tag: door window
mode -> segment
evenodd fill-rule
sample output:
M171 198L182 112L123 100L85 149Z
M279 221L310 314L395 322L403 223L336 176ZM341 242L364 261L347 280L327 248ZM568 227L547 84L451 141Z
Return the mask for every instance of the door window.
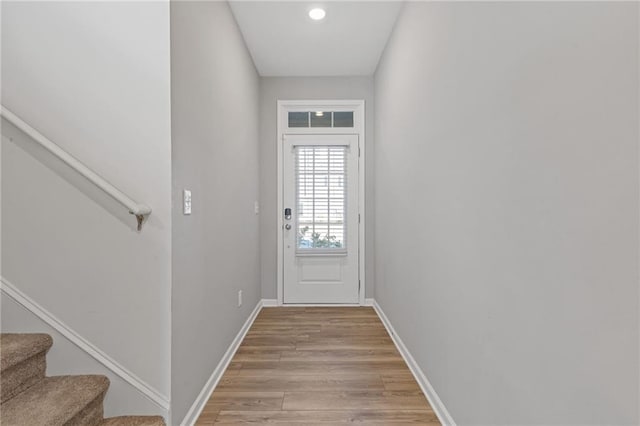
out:
M297 233L296 246L296 253L346 252L346 180L347 176L346 163L347 146L299 146L295 148L296 169L296 192L297 220L296 229Z

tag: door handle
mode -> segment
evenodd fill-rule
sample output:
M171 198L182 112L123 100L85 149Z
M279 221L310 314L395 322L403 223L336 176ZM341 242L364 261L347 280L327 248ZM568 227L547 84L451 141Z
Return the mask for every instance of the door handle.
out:
M291 229L291 225L290 224L286 224L285 227L286 230L290 230Z

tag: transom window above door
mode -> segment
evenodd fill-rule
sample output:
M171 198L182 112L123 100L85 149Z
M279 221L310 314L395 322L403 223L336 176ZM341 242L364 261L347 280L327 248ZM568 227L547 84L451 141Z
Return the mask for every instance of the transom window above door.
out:
M288 128L354 128L354 115L353 111L290 111L288 114Z

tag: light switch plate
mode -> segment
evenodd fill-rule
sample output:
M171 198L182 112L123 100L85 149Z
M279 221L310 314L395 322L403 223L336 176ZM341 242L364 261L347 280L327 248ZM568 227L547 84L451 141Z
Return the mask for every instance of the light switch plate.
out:
M254 201L254 211L255 215L258 215L259 213L259 203L258 201Z
M186 215L190 215L192 212L192 195L190 190L185 189L183 192L183 214Z

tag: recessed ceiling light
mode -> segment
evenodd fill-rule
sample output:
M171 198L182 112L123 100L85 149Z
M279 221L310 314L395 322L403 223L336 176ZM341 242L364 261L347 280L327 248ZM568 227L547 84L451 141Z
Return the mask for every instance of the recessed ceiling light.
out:
M324 9L320 8L315 8L309 11L309 17L314 20L323 20L326 15L326 13Z
M316 117L322 117L324 114L324 112L322 111L316 111L315 114Z

